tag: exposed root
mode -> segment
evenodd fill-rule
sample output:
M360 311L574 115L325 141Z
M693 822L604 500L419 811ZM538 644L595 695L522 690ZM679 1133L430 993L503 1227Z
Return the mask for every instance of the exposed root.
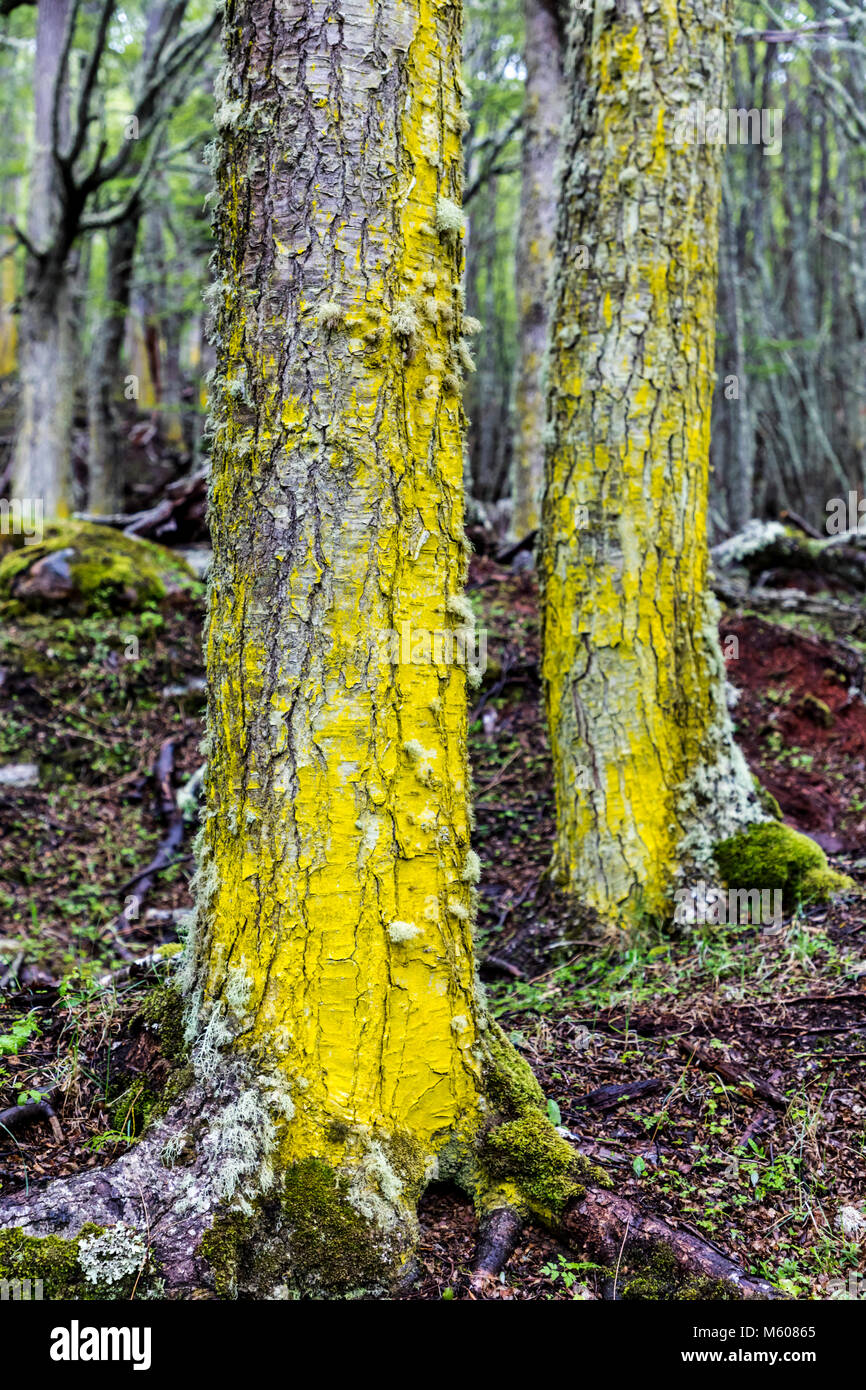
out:
M767 1281L749 1275L739 1264L698 1236L672 1227L657 1217L643 1213L636 1204L611 1191L592 1186L566 1209L558 1229L568 1242L610 1271L607 1293L612 1298L667 1299L772 1299L779 1295Z
M478 1244L471 1281L471 1289L481 1291L495 1281L515 1249L524 1225L524 1219L517 1209L509 1206L503 1206L495 1209L481 1219Z

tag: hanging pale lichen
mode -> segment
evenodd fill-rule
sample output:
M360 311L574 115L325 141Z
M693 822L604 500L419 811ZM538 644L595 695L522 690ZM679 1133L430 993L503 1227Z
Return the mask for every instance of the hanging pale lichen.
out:
M699 96L709 107L723 105L728 24L692 3L647 7L638 0L621 0L617 5L574 16L569 56L570 102L564 137L564 184L559 219L549 390L549 428L541 567L544 596L544 673L557 791L556 874L580 900L606 920L624 924L642 913L666 914L676 873L711 863L713 843L761 816L726 712L724 672L716 634L716 608L707 586L707 475L712 382L721 148L675 141L684 108Z

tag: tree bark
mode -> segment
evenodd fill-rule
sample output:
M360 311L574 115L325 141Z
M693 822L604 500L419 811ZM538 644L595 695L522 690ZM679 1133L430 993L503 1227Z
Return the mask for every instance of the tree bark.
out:
M110 515L122 510L123 482L114 406L128 309L135 254L141 219L141 206L136 202L127 218L109 236L106 281L107 309L95 333L89 366L88 395L88 511L96 515Z
M27 234L31 246L39 255L28 250L19 329L19 402L11 487L13 497L41 502L46 519L71 514L71 439L77 371L77 315L68 245L54 236L62 212L54 162L54 99L71 0L41 0L38 12L34 73L35 131L28 205ZM64 129L66 108L65 90L57 97L61 133Z
M544 430L546 406L544 382L558 195L557 164L566 97L564 75L564 38L557 0L524 0L526 81L523 119L522 180L515 265L518 318L517 357L514 386L513 503L512 533L519 539L538 527L544 475Z
M0 1223L74 1235L87 1219L146 1225L168 1288L187 1290L208 1281L224 1294L394 1288L406 1275L416 1233L416 1198L433 1175L461 1178L485 1211L521 1197L499 1144L495 1176L484 1171L481 1152L499 1117L555 1150L563 1173L577 1160L546 1120L543 1097L526 1066L487 1015L476 982L472 937L473 887L480 869L469 843L466 668L447 647L469 625L462 518L461 294L460 8L390 0L334 18L328 8L278 0L228 0L224 31L226 56L218 107L214 394L211 514L214 553L206 643L209 691L207 801L198 872L198 904L183 970L192 1073L171 1112L115 1167L0 1204ZM433 640L407 655L389 639L406 625Z
M721 17L693 2L649 12L636 0L625 0L592 20L577 12L573 23L563 164L566 174L559 217L548 409L551 433L546 469L542 546L544 673L558 803L554 874L598 917L624 926L646 914L666 914L677 874L710 863L713 844L760 815L744 760L734 743L725 704L723 669L716 631L717 608L707 585L707 495L721 152L717 146L676 142L675 125L685 103L698 91L707 108L723 106L727 31Z

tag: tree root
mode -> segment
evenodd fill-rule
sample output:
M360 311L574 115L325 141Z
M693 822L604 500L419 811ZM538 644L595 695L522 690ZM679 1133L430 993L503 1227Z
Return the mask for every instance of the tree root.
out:
M470 1286L474 1291L481 1291L495 1281L514 1251L524 1226L524 1218L514 1207L504 1206L496 1208L481 1219L479 1237Z
M64 1143L64 1133L51 1102L54 1090L43 1093L42 1099L7 1108L0 1112L0 1128L9 1131L40 1119L49 1123L55 1142Z
M655 1216L643 1213L635 1203L609 1190L593 1186L587 1188L584 1196L571 1203L562 1217L558 1233L573 1247L611 1271L609 1297L669 1298L716 1299L772 1299L779 1295L768 1282L750 1275L736 1261L697 1235L673 1227Z
M775 1299L780 1295L767 1281L751 1275L719 1248L694 1233L673 1227L658 1217L643 1212L635 1203L607 1189L591 1185L558 1219L543 1219L548 1231L575 1252L604 1269L603 1295L606 1299L685 1300ZM499 1207L482 1219L470 1286L473 1291L481 1292L494 1282L515 1250L526 1220L516 1207Z

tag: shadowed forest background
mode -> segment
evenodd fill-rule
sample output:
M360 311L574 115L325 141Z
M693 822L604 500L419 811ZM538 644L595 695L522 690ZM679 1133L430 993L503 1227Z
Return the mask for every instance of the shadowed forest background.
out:
M709 536L733 729L768 817L808 836L845 879L837 896L789 893L793 877L759 883L786 894L774 919L673 921L647 909L635 930L595 929L549 874L556 824L553 763L544 712L537 549L548 428L545 392L568 17L542 0L468 0L463 35L464 266L463 379L468 600L486 655L467 707L478 881L476 950L492 1013L539 1080L552 1126L612 1176L619 1193L712 1245L792 1299L854 1298L866 1273L866 999L862 887L866 878L866 415L866 15L840 1L736 5L728 106L778 114L779 153L757 137L724 150L710 449ZM194 839L203 814L205 676L201 641L212 549L206 500L215 429L209 415L220 291L212 269L215 142L235 117L223 80L218 18L208 0L79 4L70 41L70 0L0 0L0 203L0 499L6 499L0 543L0 1195L105 1166L133 1149L166 1102L187 1053L165 969L185 938L194 896ZM457 1185L442 1181L421 1197L418 1269L403 1298L573 1299L674 1297L664 1267L631 1271L624 1293L601 1258L579 1256L543 1225L527 1225L503 1271L480 1288L471 1283L476 1213ZM45 538L12 510L24 451L53 525ZM61 214L52 213L45 161L65 179ZM63 91L45 80L67 35Z

